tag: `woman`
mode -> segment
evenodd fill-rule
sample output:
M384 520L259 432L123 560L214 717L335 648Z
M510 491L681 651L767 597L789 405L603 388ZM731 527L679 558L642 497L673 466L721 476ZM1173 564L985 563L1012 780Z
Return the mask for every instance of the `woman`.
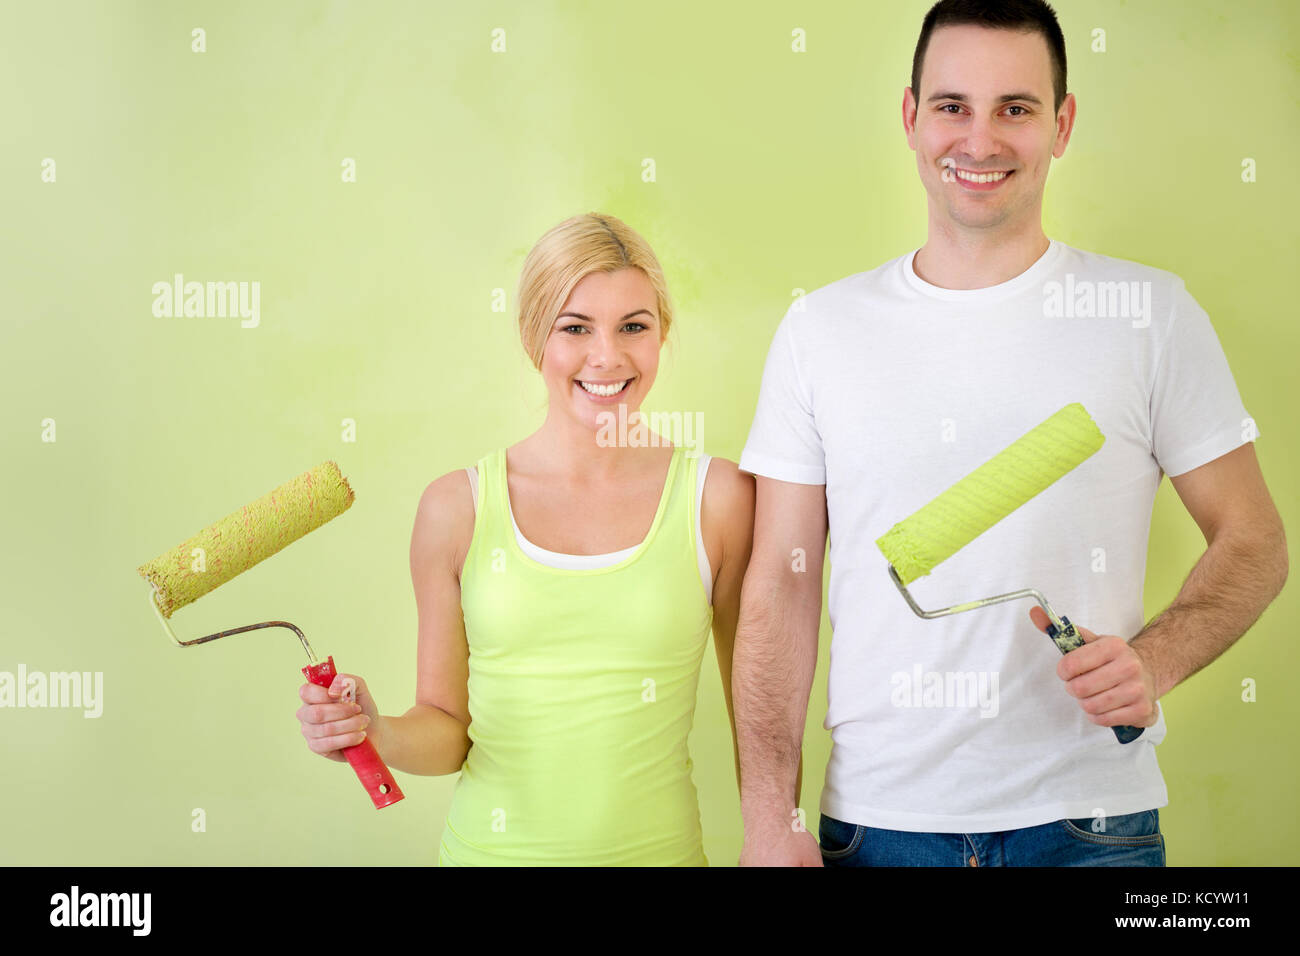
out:
M659 263L643 238L615 217L591 214L568 219L544 235L525 260L518 291L520 336L550 395L545 422L533 435L431 483L420 500L411 542L411 568L419 618L417 703L402 716L381 716L363 680L355 676L357 704L339 701L344 674L327 690L304 683L298 715L311 750L333 759L368 735L389 767L415 774L460 773L438 855L442 865L706 865L688 747L701 658L711 625L729 714L731 659L743 574L750 555L754 482L730 461L691 454L665 440L619 443L619 408L630 423L653 383L673 312Z

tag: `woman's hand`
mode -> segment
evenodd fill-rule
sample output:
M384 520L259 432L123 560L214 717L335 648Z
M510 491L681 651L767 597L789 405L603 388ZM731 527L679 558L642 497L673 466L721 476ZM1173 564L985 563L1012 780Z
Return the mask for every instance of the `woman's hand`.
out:
M300 720L302 733L312 751L334 761L346 762L341 749L359 744L365 738L367 729L380 718L378 711L362 677L341 673L336 675L328 689L309 683L303 683L298 693L304 703L294 714Z

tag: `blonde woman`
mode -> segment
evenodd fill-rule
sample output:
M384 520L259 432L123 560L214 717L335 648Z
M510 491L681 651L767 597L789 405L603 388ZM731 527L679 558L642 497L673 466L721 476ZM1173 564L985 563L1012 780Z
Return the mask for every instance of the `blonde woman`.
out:
M414 774L459 774L438 857L441 865L706 865L688 747L701 660L712 628L729 716L731 660L742 580L751 548L754 482L732 462L657 442L615 442L620 404L631 422L654 382L673 311L659 262L643 238L614 216L592 214L570 218L545 234L524 261L517 298L521 339L549 392L546 421L528 438L431 482L420 499L409 556L419 618L417 703L401 716L382 716L362 679L355 675L357 704L339 701L344 674L327 690L304 683L298 713L310 750L339 761L339 750L369 736L389 767Z

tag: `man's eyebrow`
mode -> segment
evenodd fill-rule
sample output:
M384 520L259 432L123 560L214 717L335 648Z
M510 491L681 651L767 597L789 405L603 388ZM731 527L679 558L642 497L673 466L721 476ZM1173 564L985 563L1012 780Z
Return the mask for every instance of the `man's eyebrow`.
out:
M1042 101L1032 93L1026 92L1018 92L1016 93L1004 94L998 97L998 102L1003 103L1015 101L1021 101L1031 103L1037 106L1043 106ZM954 92L939 92L932 95L927 99L927 104L942 100L949 100L964 103L970 102L965 94Z
M643 313L654 319L654 314L645 308L629 313L621 318L619 321L623 321L635 316ZM594 321L588 316L574 312L561 313L557 318L568 317L575 317L587 321Z

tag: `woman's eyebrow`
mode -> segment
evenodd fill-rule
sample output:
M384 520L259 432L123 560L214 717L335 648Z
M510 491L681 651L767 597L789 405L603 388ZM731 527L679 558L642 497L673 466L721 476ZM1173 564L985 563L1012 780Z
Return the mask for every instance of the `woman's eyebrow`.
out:
M632 317L643 313L654 319L654 314L647 309L641 309L624 315L619 321L623 321ZM574 312L561 313L557 318L570 317L574 317L588 321L594 321L588 316Z

